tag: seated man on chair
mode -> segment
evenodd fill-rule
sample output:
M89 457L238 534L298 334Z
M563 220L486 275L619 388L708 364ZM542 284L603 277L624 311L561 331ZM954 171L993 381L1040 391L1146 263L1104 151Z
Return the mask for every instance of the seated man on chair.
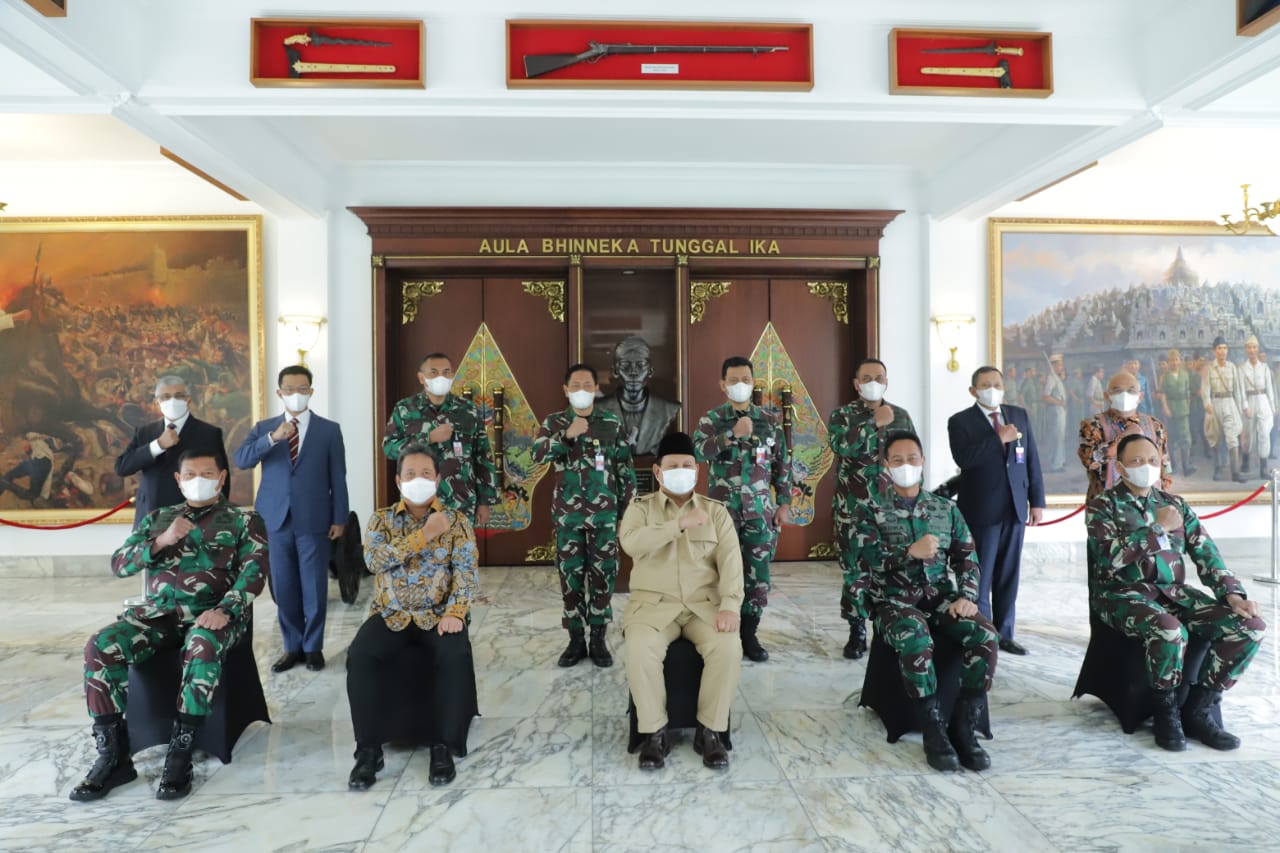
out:
M393 506L375 511L368 521L365 539L365 560L375 582L370 614L348 648L347 689L356 744L355 763L348 780L351 790L368 790L384 765L382 745L386 739L387 697L394 661L404 647L413 643L425 648L430 655L433 707L425 710L433 721L429 777L431 785L446 785L456 777L452 754L465 755L466 740L474 707L475 677L466 619L478 588L478 553L473 529L466 513L444 508L437 498L438 460L434 450L422 444L408 444L400 450L396 480L402 499Z
M906 692L919 702L925 755L929 764L937 770L986 770L991 761L976 739L982 699L991 686L997 658L998 632L977 607L979 568L971 535L955 503L920 487L925 458L917 435L900 430L886 436L882 444L885 463L892 481L892 491L856 505L851 539L856 549L855 601L861 611L871 610L876 632L897 654ZM955 745L951 742L937 697L937 678L932 658L935 633L948 638L964 647L961 689L954 719Z
M691 437L676 431L661 438L653 471L661 490L635 500L626 511L619 529L620 546L634 560L630 581L630 595L623 617L626 674L637 712L638 731L646 736L639 753L640 769L660 769L669 750L664 664L669 645L681 635L692 641L704 662L699 692L694 748L708 768L727 768L730 759L720 735L728 730L730 705L739 680L742 653L739 635L739 614L744 595L741 553L732 519L723 504L694 492L698 471Z
M234 507L220 494L227 475L225 459L203 447L182 453L176 478L186 502L150 511L112 557L112 571L121 578L145 571L147 580L145 602L126 609L115 622L94 634L85 645L84 687L99 759L70 796L73 801L101 799L113 788L136 779L124 718L129 664L141 664L165 648L183 648L182 688L177 700L178 713L156 797L176 800L189 794L192 780L191 758L195 734L210 711L226 655L247 631L251 614L249 605L264 587L268 558L266 527L255 512Z
M1228 571L1217 548L1183 498L1161 489L1162 456L1155 443L1140 433L1124 436L1117 446L1116 467L1122 481L1094 498L1088 506L1088 546L1094 575L1090 578L1091 608L1105 624L1145 644L1148 682L1155 699L1154 733L1157 745L1171 751L1185 750L1187 734L1220 751L1238 748L1240 740L1222 729L1214 712L1225 690L1233 686L1258 650L1265 627L1256 602L1246 599L1243 584ZM1212 646L1180 710L1177 697L1188 633L1209 639ZM1213 596L1184 583L1188 558Z

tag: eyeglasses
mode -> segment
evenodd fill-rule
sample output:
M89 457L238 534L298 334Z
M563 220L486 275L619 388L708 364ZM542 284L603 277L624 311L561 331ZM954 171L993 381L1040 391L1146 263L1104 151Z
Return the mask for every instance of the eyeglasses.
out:
M279 390L286 395L299 394L309 394L312 392L312 388L308 386L301 387L285 386L281 386Z
M155 399L159 401L178 400L190 400L190 395L186 392L178 392L176 393L160 393L156 395Z

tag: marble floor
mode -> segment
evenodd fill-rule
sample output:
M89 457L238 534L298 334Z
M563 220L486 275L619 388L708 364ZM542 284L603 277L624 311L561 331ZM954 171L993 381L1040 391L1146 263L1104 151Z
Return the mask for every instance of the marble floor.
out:
M66 795L93 762L80 685L80 654L86 634L112 617L121 598L136 591L136 581L59 574L57 560L36 566L44 575L0 574L0 850L456 851L803 850L1280 850L1280 662L1274 630L1250 671L1224 703L1225 718L1246 745L1226 755L1196 744L1180 755L1155 749L1148 729L1128 737L1098 700L1069 700L1087 637L1082 566L1031 559L1020 600L1020 638L1033 653L1026 658L1002 657L991 699L993 770L942 775L926 767L917 735L889 745L877 717L857 704L865 664L840 657L846 633L837 613L835 567L827 562L775 566L775 590L760 634L773 655L767 664L746 663L733 710L733 763L725 773L704 769L683 732L664 771L642 774L625 750L626 695L624 670L554 666L563 644L555 576L550 568L486 569L472 627L482 715L476 721L454 785L432 789L424 751L390 751L376 787L362 794L346 790L353 746L344 686L344 649L363 618L367 587L358 606L331 600L326 671L272 675L266 667L278 652L271 602L258 603L255 650L275 724L255 724L238 743L231 765L200 755L193 795L175 804L153 799L164 747L141 753L140 780L93 804L71 804ZM1271 625L1280 625L1273 588L1249 584ZM1265 543L1239 549L1245 575L1260 569Z

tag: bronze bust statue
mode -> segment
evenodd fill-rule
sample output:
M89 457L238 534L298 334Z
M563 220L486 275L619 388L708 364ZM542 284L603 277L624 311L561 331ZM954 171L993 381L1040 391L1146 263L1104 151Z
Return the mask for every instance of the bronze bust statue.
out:
M621 380L621 389L599 401L602 408L619 416L634 455L648 455L656 453L659 442L681 411L680 403L650 395L646 386L652 375L650 347L642 337L630 336L618 343L614 351L613 375Z

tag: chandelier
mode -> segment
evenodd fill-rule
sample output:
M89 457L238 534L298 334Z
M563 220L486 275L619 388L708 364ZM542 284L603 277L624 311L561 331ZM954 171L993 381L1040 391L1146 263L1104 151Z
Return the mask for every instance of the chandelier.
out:
M1249 203L1249 195L1248 191L1250 184L1241 184L1243 195L1242 218L1233 222L1230 214L1224 214L1220 217L1225 228L1234 235L1259 234L1276 235L1263 221L1269 219L1280 216L1280 198L1274 201L1262 203L1260 207L1251 207Z

